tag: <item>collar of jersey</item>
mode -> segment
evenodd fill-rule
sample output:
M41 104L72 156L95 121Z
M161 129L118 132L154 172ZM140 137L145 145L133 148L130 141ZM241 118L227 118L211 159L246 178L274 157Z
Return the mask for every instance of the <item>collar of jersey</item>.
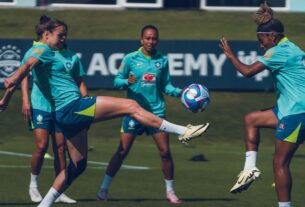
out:
M159 54L158 50L154 56L145 55L142 51L142 48L144 47L140 47L138 50L145 58L150 59L151 59Z
M46 45L46 44L41 42L35 41L33 41L33 45Z
M279 42L277 45L279 45L289 40L288 39L287 37L283 37Z

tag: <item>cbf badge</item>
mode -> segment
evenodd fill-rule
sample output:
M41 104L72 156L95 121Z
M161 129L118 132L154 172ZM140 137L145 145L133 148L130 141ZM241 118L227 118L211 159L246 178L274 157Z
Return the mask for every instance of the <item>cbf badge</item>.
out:
M70 62L66 62L66 65L65 63L67 71L70 71L72 68L72 63Z
M7 46L0 46L0 83L3 83L5 79L13 74L19 68L21 61L21 50L19 49L15 46L9 45L5 45Z
M161 67L161 63L159 62L155 62L155 65L156 69L160 69Z

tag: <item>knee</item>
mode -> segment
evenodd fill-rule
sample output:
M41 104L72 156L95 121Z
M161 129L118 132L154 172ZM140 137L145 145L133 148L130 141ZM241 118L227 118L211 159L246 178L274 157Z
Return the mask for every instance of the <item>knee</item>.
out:
M47 152L48 146L48 142L44 141L37 143L36 146L36 150L35 148L36 153L43 154L45 154Z
M86 168L87 164L87 159L83 159L79 161L78 161L76 165L71 161L70 162L70 163L67 170L67 184L70 185L79 175L83 173Z
M128 150L126 149L120 149L117 153L118 158L122 161L125 159L128 154Z
M164 149L159 151L161 159L164 161L168 161L173 159L172 158L170 151L168 149Z
M244 124L246 127L249 126L253 126L255 122L255 117L256 117L254 112L252 112L247 114L246 114L244 118Z
M132 118L134 114L139 112L141 108L140 106L136 101L132 100L128 100L127 106L130 113L130 115Z

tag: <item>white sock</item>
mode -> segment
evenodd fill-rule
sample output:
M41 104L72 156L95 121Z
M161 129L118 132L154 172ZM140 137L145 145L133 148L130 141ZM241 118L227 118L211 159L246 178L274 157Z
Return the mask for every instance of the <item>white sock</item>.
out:
M175 180L169 180L165 179L166 189L167 193L169 191L174 191L173 186L173 181Z
M112 179L112 177L106 174L105 174L104 178L100 187L100 189L107 190L108 190L109 187L111 183Z
M50 207L60 195L61 194L56 191L58 190L55 190L52 186L41 202L38 206L39 207Z
M244 170L248 170L256 166L257 152L255 151L247 151L246 154L246 158L244 168Z
M179 135L183 135L185 133L186 129L186 127L179 125L174 124L169 122L165 120L163 120L161 125L159 129L166 132Z
M40 175L35 175L31 173L30 182L30 186L28 186L32 188L33 186L33 188L36 187L37 189L38 185L38 176Z
M290 200L289 202L278 202L279 206L280 207L292 207Z

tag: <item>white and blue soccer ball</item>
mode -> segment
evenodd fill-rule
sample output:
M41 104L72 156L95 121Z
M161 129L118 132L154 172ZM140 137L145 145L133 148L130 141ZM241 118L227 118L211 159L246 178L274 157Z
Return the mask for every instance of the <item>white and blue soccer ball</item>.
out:
M200 84L191 84L182 92L181 99L182 104L190 111L194 113L200 112L204 111L210 102L210 98L208 90L206 87Z

